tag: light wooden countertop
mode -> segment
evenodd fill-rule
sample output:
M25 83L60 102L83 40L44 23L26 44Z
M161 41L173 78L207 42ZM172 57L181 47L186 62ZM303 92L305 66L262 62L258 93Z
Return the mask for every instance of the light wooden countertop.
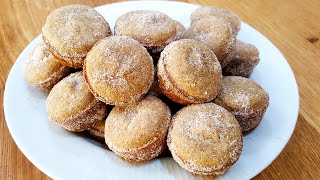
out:
M241 19L255 28L268 38L280 49L292 68L295 74L298 83L300 95L300 109L298 121L293 136L284 150L276 160L267 168L254 179L315 179L320 178L320 39L320 0L314 0L301 1L295 0L225 0L190 0L189 2L205 5L215 5L232 10L239 15ZM96 0L92 1L78 0L57 0L53 1L25 0L0 0L0 103L0 179L50 179L28 161L15 144L6 126L3 110L3 95L6 79L11 67L20 53L29 43L34 38L41 32L41 28L47 15L54 9L64 5L77 3L95 6L111 3L111 0Z

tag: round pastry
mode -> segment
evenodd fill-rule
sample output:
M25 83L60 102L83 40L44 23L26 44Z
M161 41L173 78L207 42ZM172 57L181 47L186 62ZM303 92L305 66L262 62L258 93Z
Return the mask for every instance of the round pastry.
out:
M101 40L94 46L88 54L84 65L85 77L93 94L100 100L108 104L123 106L132 103L137 102L141 97L147 93L153 81L154 75L154 68L152 59L145 48L139 44L139 42L128 37L124 36L112 36Z
M92 8L87 6L81 5L67 5L59 8L50 13L42 29L42 35L45 42L50 52L64 65L75 68L82 68L83 62L88 52L92 47L98 40L111 35L111 31L109 25L105 20L102 15Z
M243 143L241 129L239 124L233 115L225 109L213 103L206 103L204 104L191 105L183 108L174 115L169 130L167 141L168 146L174 159L180 166L194 174L205 175L219 175L225 173L238 159L242 151Z
M238 33L241 27L241 22L239 17L234 13L230 11L225 9L212 6L210 7L201 7L195 10L191 15L191 23L193 23L201 19L208 17L214 16L223 18L231 24L233 34L236 36Z
M158 65L158 70L159 86L164 94L173 101L183 104L201 103L213 100L216 96L220 87L221 80L222 76L221 71L221 66L213 52L205 45L190 39L183 39L174 42L168 45L161 54Z
M92 125L93 126L89 128L88 131L92 136L98 140L104 140L105 132L105 120L100 120L102 121L98 121Z
M129 161L141 162L149 160L154 158L160 154L166 146L165 141L171 118L170 111L166 104L165 104L159 99L153 96L148 96L137 103L123 107L115 106L110 113L106 120L105 131L105 141L109 148L121 157Z
M70 131L79 132L87 129L91 127L95 122L100 121L105 118L106 112L106 105L96 99L91 93L85 80L83 76L83 72L82 71L73 73L68 76L55 85L50 92L47 98L46 104L47 106L47 112L50 120Z
M206 18L199 20L193 23L183 34L182 38L187 39L193 39L203 43L209 47L215 54L221 64L221 68L228 64L226 58L230 52L234 45L236 38L232 33L232 29L229 23L222 18L214 16L211 16Z
M229 62L223 69L223 74L226 76L236 76L249 77L257 64L259 63L260 59L258 50L254 45L243 42L239 40L237 40L233 49L227 58L230 58Z
M144 46L148 49L155 53L159 52L164 49L164 47L175 39L176 35L176 24L170 17L163 13L157 11L145 10L135 10L137 11L132 11L124 14L119 17L116 22L115 27L115 35L125 35L130 37L140 42Z
M240 124L243 133L249 132L257 127L261 121L264 115L269 104L269 97L267 93L256 83L252 80L243 77L233 76L225 76L222 81L222 85L219 93L217 97L213 102L225 108L234 115Z
M66 76L68 75L71 70L71 68L64 66L57 61L54 57L47 49L43 41L40 41L38 45L35 48L29 55L25 61L24 66L24 76L27 82L31 85L46 91L50 91L55 84L57 83Z
M176 35L175 40L177 40L181 39L183 32L184 34L185 28L179 21L173 20L176 25Z

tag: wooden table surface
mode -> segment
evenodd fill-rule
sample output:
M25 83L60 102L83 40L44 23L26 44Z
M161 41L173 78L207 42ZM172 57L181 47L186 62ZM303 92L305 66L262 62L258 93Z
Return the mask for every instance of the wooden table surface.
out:
M320 10L320 0L309 0L305 1L295 0L253 0L192 0L189 2L205 5L217 5L231 10L238 14L242 20L254 27L268 38L279 48L286 58L295 73L300 93L300 110L297 124L293 136L284 150L276 160L267 168L254 179L316 179L320 178L320 70ZM3 111L3 95L6 79L11 67L20 53L28 44L31 40L39 34L46 17L52 10L63 5L77 3L97 6L113 2L109 0L96 0L92 1L78 0L49 0L45 1L33 0L0 0L0 110L0 179L49 179L46 175L39 170L30 162L26 158L16 146L7 128Z

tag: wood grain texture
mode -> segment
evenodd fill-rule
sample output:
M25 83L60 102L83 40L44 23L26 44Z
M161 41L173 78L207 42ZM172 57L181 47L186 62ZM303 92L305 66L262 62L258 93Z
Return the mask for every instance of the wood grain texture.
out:
M319 9L320 5L320 0L310 0L306 1L294 0L285 0L281 1L275 0L190 0L189 2L205 5L217 5L231 10L238 14L242 20L254 27L272 41L281 51L287 59L295 74L298 83L300 94L300 109L298 122L296 128L292 137L288 144L278 158L266 169L254 179L318 179L320 175L320 108L319 104L320 100L320 87L319 83L320 75L319 67L320 69L320 13ZM92 1L78 0L48 0L44 1L30 0L0 0L0 108L0 179L50 179L29 162L16 146L9 133L5 121L3 111L3 93L5 86L5 81L11 67L20 53L27 45L30 41L40 33L42 25L48 13L54 9L63 5L77 3L97 6L113 2L109 0L96 0Z

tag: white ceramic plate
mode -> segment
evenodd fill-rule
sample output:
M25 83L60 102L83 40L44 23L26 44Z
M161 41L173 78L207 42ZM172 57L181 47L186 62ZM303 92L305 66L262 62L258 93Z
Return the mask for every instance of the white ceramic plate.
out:
M33 40L21 54L12 68L7 81L4 96L4 107L7 124L13 138L20 149L32 163L49 176L55 179L132 179L183 179L202 178L198 176L194 176L183 169L169 157L156 159L143 164L134 165L120 159L113 153L100 144L67 131L50 122L46 115L45 102L47 94L29 86L25 83L22 71L22 64L28 54L35 46L40 39L40 36ZM267 38L245 23L242 23L242 28L237 38L256 45L260 52L261 61L254 71L251 77L263 87L270 95L270 104L264 118L258 128L244 137L244 147L242 155L235 165L224 175L218 178L225 179L247 179L252 178L268 166L280 153L288 141L294 129L298 115L299 101L298 90L294 76L287 62L279 51ZM197 5L175 2L162 2L158 1L146 2L128 2L105 5L96 8L113 27L116 19L120 15L128 11L142 9L157 10L165 13L188 27L190 14L198 7Z

